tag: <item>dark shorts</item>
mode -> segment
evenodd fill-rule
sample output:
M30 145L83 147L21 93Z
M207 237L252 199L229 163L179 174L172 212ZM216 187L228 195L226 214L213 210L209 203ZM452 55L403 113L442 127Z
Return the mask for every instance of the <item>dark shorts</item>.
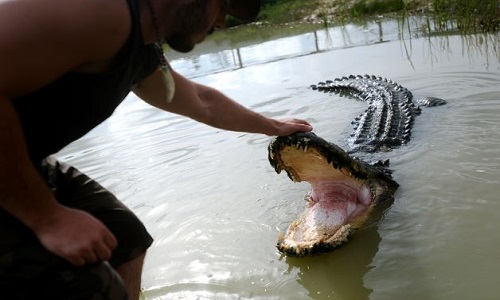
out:
M113 195L96 182L74 168L58 162L53 157L49 157L44 164L41 171L49 186L54 192L59 202L69 207L80 209L88 212L103 222L113 233L118 241L118 246L114 251L110 261L82 267L75 267L63 259L48 252L28 228L0 207L0 299L37 299L43 296L53 300L58 299L128 299L120 278L113 268L135 258L144 253L151 244L153 240L140 220Z

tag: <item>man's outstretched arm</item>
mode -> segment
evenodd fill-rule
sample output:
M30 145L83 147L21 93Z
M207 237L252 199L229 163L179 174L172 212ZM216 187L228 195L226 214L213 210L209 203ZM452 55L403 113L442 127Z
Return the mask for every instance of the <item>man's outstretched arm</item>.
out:
M172 75L175 83L175 93L171 102L167 103L160 70L155 72L134 89L134 92L145 101L154 106L164 110L186 116L214 127L226 130L255 133L260 133L273 136L287 135L299 131L309 131L313 128L307 121L299 119L292 119L278 120L266 117L243 106L217 90L207 86L196 83L171 70Z

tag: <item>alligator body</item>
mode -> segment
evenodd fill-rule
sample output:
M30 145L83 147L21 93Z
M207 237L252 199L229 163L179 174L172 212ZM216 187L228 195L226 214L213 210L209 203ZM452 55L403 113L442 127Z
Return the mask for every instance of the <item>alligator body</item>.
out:
M312 89L325 92L331 92L368 102L368 108L358 117L353 122L355 128L349 140L350 153L362 151L367 152L372 152L391 149L409 142L414 118L421 113L420 106L438 106L446 103L443 99L431 97L420 98L414 104L412 93L406 88L390 80L372 75L356 76L350 76L319 83L311 86Z
M331 251L347 241L357 228L361 227L373 213L374 209L382 203L391 204L398 184L392 177L387 161L371 164L353 156L365 153L372 153L376 151L387 151L409 142L414 118L420 114L420 106L438 106L446 103L443 99L428 97L414 102L412 94L409 90L394 82L380 77L364 75L346 77L324 82L310 87L315 90L339 94L367 102L369 107L353 121L354 129L348 140L348 151L319 137L313 133L298 133L273 139L268 148L269 161L278 174L284 170L293 182L307 181L311 186L311 190L305 198L307 202L305 212L289 226L285 234L280 234L277 247L283 253L290 256L304 256Z

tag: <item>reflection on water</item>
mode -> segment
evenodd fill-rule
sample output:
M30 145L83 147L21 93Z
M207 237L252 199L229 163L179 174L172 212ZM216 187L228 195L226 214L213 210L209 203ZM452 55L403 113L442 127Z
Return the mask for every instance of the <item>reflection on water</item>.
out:
M59 157L86 172L111 190L139 215L155 238L144 268L144 299L477 299L497 299L500 237L497 233L500 205L497 194L500 175L500 64L499 34L456 35L429 31L425 20L407 19L403 21L391 20L326 29L297 30L299 34L234 43L209 41L192 55L181 58L175 52L168 55L176 69L200 82L219 88L245 105L269 116L282 117L294 116L309 119L317 135L342 145L351 129L350 121L364 109L366 104L310 90L309 84L350 74L374 74L393 79L407 87L417 96L435 96L447 99L447 106L423 110L415 122L410 144L383 155L390 159L395 178L401 185L394 202L379 221L358 232L350 243L332 253L304 259L283 258L275 248L278 233L304 210L303 197L310 188L305 183L292 183L284 174L276 175L267 161L268 136L221 131L150 107L130 95L109 120L59 153Z
M281 37L264 41L256 40L253 44L241 46L235 45L228 50L211 45L202 49L210 49L213 51L199 53L176 59L176 54L172 53L172 67L191 77L196 77L215 72L219 72L237 69L252 65L265 63L324 51L377 43L397 39L399 32L399 23L391 19L391 21L383 21L371 22L362 27L354 25L347 25L342 27L320 28L297 35Z
M297 282L308 291L307 296L312 299L368 299L372 293L373 289L364 285L363 278L366 273L371 269L371 263L378 250L378 245L381 239L376 227L372 226L360 232L348 247L338 249L334 255L321 255L306 259L288 258L285 260L289 267L288 272L295 268L299 269Z
M451 21L439 27L439 31L430 19L426 19L410 17L401 20L387 19L367 22L361 26L350 24L340 27L318 27L306 32L289 36L281 36L280 31L276 32L277 37L271 40L267 35L266 40L255 39L250 45L247 41L238 44L215 44L209 40L206 45L196 52L189 55L172 52L166 55L173 59L172 66L177 70L189 77L197 77L212 73L233 70L257 64L261 64L330 50L369 45L397 40L401 41L407 58L411 64L412 40L418 38L426 38L428 42L430 60L436 60L434 53L451 48L446 43L446 36L459 33L456 23ZM496 54L495 57L498 61L498 56L500 44L498 34L494 33L463 36L464 47L468 50L486 51L486 55ZM445 39L439 39L440 35ZM437 41L439 45L434 45ZM237 30L234 34L238 34ZM487 48L491 48L491 52Z

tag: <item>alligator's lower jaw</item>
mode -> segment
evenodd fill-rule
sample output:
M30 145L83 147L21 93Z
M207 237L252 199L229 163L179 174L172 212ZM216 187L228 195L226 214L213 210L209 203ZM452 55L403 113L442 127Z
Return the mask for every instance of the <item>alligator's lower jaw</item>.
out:
M292 223L284 236L280 234L277 246L279 251L291 257L299 257L317 254L331 251L346 242L354 230L351 224L344 225L339 228L324 228L320 227L312 228L306 228L308 232L305 234L309 234L317 236L316 241L297 241L295 234L300 231L299 228L303 226L298 219ZM333 231L333 235L329 234ZM289 233L293 231L293 235Z

